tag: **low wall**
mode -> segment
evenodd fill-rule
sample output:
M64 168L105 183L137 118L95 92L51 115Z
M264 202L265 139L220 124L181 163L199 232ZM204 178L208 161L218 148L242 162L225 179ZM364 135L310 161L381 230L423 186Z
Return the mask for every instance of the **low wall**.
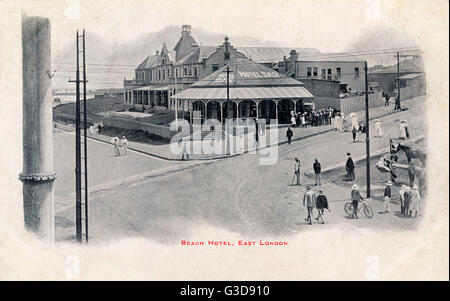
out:
M106 127L111 127L124 129L129 130L141 130L154 135L165 138L170 140L177 132L171 132L169 127L153 124L148 123L133 119L129 118L125 118L116 116L112 116L110 117L105 117L103 120L103 125Z
M340 110L347 115L352 112L355 112L365 110L366 106L365 105L365 95L359 95L361 96L356 96L345 98L340 99ZM384 104L384 100L381 92L376 92L378 93L370 93L369 96L369 108L381 106Z

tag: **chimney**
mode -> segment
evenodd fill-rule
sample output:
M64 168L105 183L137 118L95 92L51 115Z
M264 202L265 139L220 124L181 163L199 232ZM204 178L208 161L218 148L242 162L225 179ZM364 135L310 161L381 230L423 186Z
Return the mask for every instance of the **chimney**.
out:
M225 39L224 46L225 46L224 57L225 60L229 60L230 58L229 44L228 40L228 36L225 36L224 41Z
M182 25L182 36L190 36L191 30L191 25Z
M290 51L290 62L289 71L296 76L298 75L296 73L295 75L295 70L296 62L298 59L298 55L295 49L294 49Z

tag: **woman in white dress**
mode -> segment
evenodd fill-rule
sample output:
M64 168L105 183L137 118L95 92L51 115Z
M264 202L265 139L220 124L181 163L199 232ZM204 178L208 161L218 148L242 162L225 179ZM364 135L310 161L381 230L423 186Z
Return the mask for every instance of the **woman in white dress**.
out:
M339 115L337 115L339 114L335 115L334 125L335 131L341 130L340 129L341 119Z
M375 119L375 130L376 132L375 137L382 137L383 135L381 127L381 121L380 123L379 119Z
M418 215L418 213L421 209L421 198L418 185L414 184L412 189L411 194L412 195L410 212L412 213L411 216L417 217Z
M400 123L399 129L400 131L399 139L406 139L407 137L407 124L405 120L402 120Z

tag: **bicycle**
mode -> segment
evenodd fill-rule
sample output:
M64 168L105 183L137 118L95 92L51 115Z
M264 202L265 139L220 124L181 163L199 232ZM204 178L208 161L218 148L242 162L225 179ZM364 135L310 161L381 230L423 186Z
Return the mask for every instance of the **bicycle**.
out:
M362 203L362 206L358 206L357 212L358 211L359 213L362 207L363 209L363 211L366 217L368 218L372 218L373 216L373 210L362 201L358 201ZM349 215L353 215L354 211L353 205L352 202L349 202L345 204L344 207L345 212Z

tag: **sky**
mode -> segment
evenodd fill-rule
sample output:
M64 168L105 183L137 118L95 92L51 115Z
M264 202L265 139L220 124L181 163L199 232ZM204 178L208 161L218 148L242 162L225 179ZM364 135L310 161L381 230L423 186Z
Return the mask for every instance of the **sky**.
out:
M279 46L313 47L325 52L335 52L346 51L349 44L355 41L369 28L376 26L393 26L382 10L385 4L379 0L317 0L313 1L301 0L168 0L99 0L95 1L85 0L46 0L34 2L23 1L25 14L36 14L49 17L52 23L52 44L54 51L69 44L76 28L84 28L88 31L111 39L118 44L127 43L147 32L158 31L170 25L188 24L206 31L222 33L230 35L248 35L259 39L279 42Z

